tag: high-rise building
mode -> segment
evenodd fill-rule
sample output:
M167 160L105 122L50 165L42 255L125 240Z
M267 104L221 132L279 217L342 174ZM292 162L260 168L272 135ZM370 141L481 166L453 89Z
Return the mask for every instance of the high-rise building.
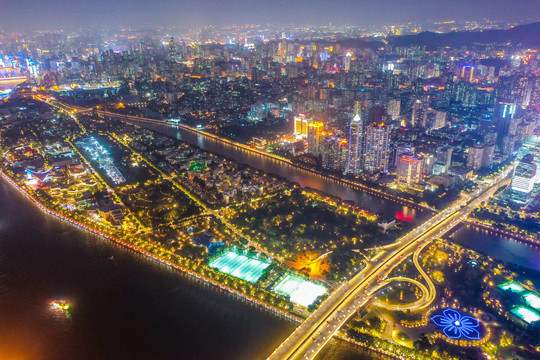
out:
M508 134L514 136L514 135L518 135L518 126L522 123L522 119L520 118L509 118L511 119L507 119L508 129Z
M473 169L473 170L477 170L481 168L482 166L482 162L484 150L484 147L480 145L474 145L473 147L469 147L468 149L467 166Z
M502 138L500 148L500 152L504 155L509 155L514 152L516 143L516 136L514 135L507 135L503 137Z
M467 82L472 82L474 77L474 66L470 65L463 65L462 64L460 77L464 79Z
M530 198L530 196L534 187L537 169L535 164L533 163L520 162L515 168L512 180L511 187L512 195L512 200L518 203L526 203Z
M447 113L448 112L444 111L437 110L435 114L435 120L433 124L433 129L439 129L445 127L447 123Z
M307 152L311 154L318 155L320 154L320 149L321 135L323 128L324 124L322 122L312 121L307 123L307 141L308 143Z
M424 154L425 162L426 175L438 175L442 173L447 173L452 163L452 158L453 148L449 146L442 146L444 147L437 148L435 152L435 156L432 158Z
M485 144L495 144L497 139L497 134L495 131L491 130L489 130L489 131L485 133L483 138Z
M503 101L499 101L496 107L496 116L501 119L507 119L515 117L517 106L515 102Z
M349 148L347 139L330 135L326 135L321 140L321 146L320 150L321 154L322 166L326 169L336 171L342 171L346 170Z
M370 124L366 127L363 150L363 171L369 173L387 172L388 170L389 149L390 135L391 130L390 126L382 122L379 123L375 122Z
M434 169L437 164L436 160L436 156L432 153L428 152L422 152L418 154L418 156L423 158L423 178L425 178L434 174ZM446 172L446 168L445 170L441 172ZM439 171L440 175L441 171Z
M508 150L508 146L505 146L504 139L509 135L515 135L511 133L512 123L517 123L513 119L516 113L516 102L504 101L500 100L497 104L495 109L496 127L496 131L498 136L498 140L497 138L499 149L504 153Z
M352 54L351 52L347 52L343 59L344 65L344 70L347 72L349 72L351 64Z
M409 186L414 186L419 184L423 181L424 165L424 159L411 153L405 153L400 155L397 168L398 180L401 184L406 184Z
M307 138L308 132L308 123L312 121L312 119L306 118L305 114L302 113L297 116L294 117L294 130L293 134L298 138Z
M364 124L358 112L353 119L350 124L350 128L349 141L348 140L349 147L348 162L347 171L348 173L356 175L362 172L363 167L362 156L363 140Z
M426 107L424 103L423 103L419 100L417 100L417 101L413 103L412 108L411 125L414 127L422 124L424 117L424 113L426 109Z
M493 158L495 149L495 145L493 144L488 144L490 145L485 145L483 151L481 167L491 167L493 164Z
M521 105L522 107L526 107L530 105L531 101L532 94L535 86L536 79L532 77L528 78L525 78L525 80L522 86L520 95L521 97Z
M172 62L176 62L177 58L177 52L176 45L174 39L174 37L170 37L169 44L169 60Z
M436 161L445 165L446 169L450 168L452 160L453 147L446 145L436 149Z
M401 110L401 101L398 99L393 99L388 102L387 108L387 112L389 116L390 116L392 120L395 120L399 118Z
M400 143L395 146L393 161L393 166L397 168L399 163L400 157L402 154L411 153L415 154L415 146L410 143Z

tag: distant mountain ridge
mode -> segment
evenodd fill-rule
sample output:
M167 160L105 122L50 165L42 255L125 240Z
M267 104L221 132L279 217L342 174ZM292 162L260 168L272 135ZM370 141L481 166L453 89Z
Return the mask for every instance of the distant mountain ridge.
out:
M394 46L412 46L416 45L425 46L429 50L434 50L438 48L447 46L454 47L467 46L477 44L490 44L494 43L503 44L509 43L515 46L540 47L540 21L534 23L517 26L507 30L464 31L445 33L423 32L419 34L413 35L396 36L388 39L389 43Z

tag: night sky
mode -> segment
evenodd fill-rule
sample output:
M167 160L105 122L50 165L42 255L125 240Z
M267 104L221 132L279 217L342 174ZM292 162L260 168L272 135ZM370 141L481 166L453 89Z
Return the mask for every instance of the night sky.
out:
M88 1L66 0L0 0L0 29L8 30L45 29L114 28L121 26L130 26L139 27L149 25L173 25L191 27L212 24L295 24L341 24L362 25L399 22L429 20L477 20L482 18L519 20L540 14L540 0L264 0L96 0Z

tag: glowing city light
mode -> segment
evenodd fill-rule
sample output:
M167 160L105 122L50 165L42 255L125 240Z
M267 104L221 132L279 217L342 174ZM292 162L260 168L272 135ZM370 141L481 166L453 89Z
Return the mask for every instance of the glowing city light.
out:
M257 281L262 275L264 271L271 263L259 259L255 259L244 255L238 254L231 250L230 250L210 262L209 266L217 269L220 271L252 283Z
M530 307L535 309L536 310L540 310L540 297L534 293L530 292L526 294L523 297L525 301Z
M480 334L478 330L479 324L478 320L470 316L461 314L459 311L452 309L445 309L442 315L436 315L431 318L432 322L443 329L443 332L445 336L451 339L458 339L465 338L471 340L480 340Z
M502 290L508 290L514 292L520 293L526 290L525 289L525 288L518 284L514 282L508 282L510 283L506 283L499 286Z
M527 323L530 324L536 321L540 321L540 314L532 310L522 306L520 306L511 310L511 314L512 313Z
M292 275L286 275L274 288L273 290L278 293L289 296L291 301L294 303L307 307L313 303L318 297L326 292L326 288L323 286L304 279L298 276Z

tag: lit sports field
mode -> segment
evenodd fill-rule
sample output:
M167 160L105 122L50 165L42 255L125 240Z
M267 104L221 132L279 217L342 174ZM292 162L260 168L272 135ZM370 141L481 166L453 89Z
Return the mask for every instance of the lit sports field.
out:
M317 297L325 293L326 291L326 287L317 284L294 275L286 275L273 289L274 291L283 295L288 295L293 303L307 307L315 301Z
M533 292L529 292L525 294L524 293L523 297L526 303L532 308L538 311L540 311L540 297L534 293Z
M256 282L261 276L263 272L270 264L270 263L263 260L249 257L245 255L241 255L230 250L225 252L220 256L216 258L209 263L209 266L217 269L220 271L252 283Z
M524 321L530 324L535 321L540 320L540 297L537 293L529 291L519 284L514 282L509 282L499 286L502 290L507 290L521 294L525 303L511 310L511 314L512 313L520 318Z
M511 312L529 324L536 321L540 320L540 314L532 310L522 306L520 306L511 310Z
M509 282L498 286L503 290L511 290L509 291L520 293L525 291L525 288L518 284L514 282Z

